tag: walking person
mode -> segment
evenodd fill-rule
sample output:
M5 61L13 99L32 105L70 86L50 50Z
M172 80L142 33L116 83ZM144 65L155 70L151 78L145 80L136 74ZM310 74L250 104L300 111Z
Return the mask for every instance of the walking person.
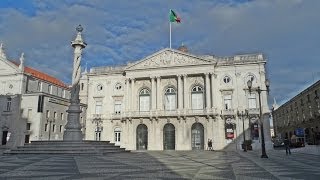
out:
M287 136L284 140L284 143L286 151L286 155L289 155L287 154L291 155L290 145L290 141Z
M212 140L210 139L208 139L208 146L207 150L212 151L213 151L212 144Z
M210 146L212 146L212 144L210 144L210 139L208 139L207 144L207 150L210 150Z

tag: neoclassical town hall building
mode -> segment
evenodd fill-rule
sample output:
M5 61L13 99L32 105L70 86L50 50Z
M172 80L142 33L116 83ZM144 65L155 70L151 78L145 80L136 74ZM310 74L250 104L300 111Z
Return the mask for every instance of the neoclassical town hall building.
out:
M214 149L223 149L235 144L238 149L243 141L243 132L245 132L245 138L253 140L253 148L260 148L259 111L259 104L258 95L255 91L249 92L246 81L253 80L252 88L258 87L265 88L266 72L265 68L266 60L262 54L237 55L229 57L218 57L210 55L197 56L189 53L187 47L183 46L177 50L165 48L134 63L130 63L124 66L112 67L94 67L88 72L83 73L80 83L81 88L80 93L81 103L88 104L85 133L88 140L105 140L113 142L129 150L182 150L207 149L207 139L212 139ZM271 145L269 126L269 111L266 92L262 91L261 97L266 145ZM242 118L237 116L237 112L243 112L248 109L249 115Z

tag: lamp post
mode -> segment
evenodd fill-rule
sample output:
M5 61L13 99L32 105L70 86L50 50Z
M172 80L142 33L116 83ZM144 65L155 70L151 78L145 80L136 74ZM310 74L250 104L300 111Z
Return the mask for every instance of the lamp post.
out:
M248 110L245 110L245 112L241 111L241 114L238 110L237 112L237 116L240 117L243 123L242 126L243 124L243 140L244 148L244 152L247 152L247 146L245 142L246 141L245 136L244 120L244 117L248 117Z
M270 85L268 80L265 81L266 89L266 90L261 89L259 85L256 89L252 89L252 81L250 79L247 83L249 90L250 94L252 90L256 91L258 93L259 99L259 108L260 114L259 112L260 118L259 116L260 121L261 137L261 143L262 153L261 158L268 158L268 157L266 153L265 146L264 133L264 129L262 117L262 113L261 96L261 92L263 91L267 91L265 92L269 93L269 89Z

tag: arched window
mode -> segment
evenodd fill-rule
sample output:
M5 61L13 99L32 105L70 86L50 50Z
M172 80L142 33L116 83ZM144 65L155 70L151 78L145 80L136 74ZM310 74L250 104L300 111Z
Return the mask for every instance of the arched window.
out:
M170 87L166 89L165 94L165 110L175 110L176 108L176 90L174 88Z
M203 88L200 86L194 86L192 89L191 95L192 105L192 109L203 109L204 105L204 101L203 99L204 97L203 92Z
M140 111L149 111L150 109L150 91L147 89L142 89L139 94L139 105Z

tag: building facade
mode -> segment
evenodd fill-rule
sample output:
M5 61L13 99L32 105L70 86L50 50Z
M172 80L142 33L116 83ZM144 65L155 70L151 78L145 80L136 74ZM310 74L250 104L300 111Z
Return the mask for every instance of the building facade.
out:
M24 59L23 54L20 58L20 63L8 60L1 44L0 51L0 94L1 98L0 105L3 109L0 109L0 137L2 141L1 145L9 148L27 143L34 140L63 140L63 135L64 127L67 121L67 115L66 110L68 109L70 96L69 88L59 80L53 77L29 67L24 66ZM82 104L81 124L85 130L86 105Z
M178 50L170 49L163 49L139 61L122 66L112 67L92 67L89 72L84 73L80 81L80 93L81 103L88 103L86 129L86 140L107 140L130 150L182 150L205 149L207 145L207 140L212 138L214 149L222 149L232 146L239 149L243 140L243 132L247 139L253 140L253 148L260 148L259 111L259 99L256 91L248 92L247 81L252 80L254 89L258 87L265 88L266 73L265 69L266 59L260 54L239 55L228 57L219 57L207 55L197 56L189 53L185 46ZM267 99L267 94L264 90L261 94L261 101L266 143L267 147L271 147L269 124L269 111ZM242 118L238 117L236 112L249 111L249 116Z
M320 104L319 100L320 84L320 80L315 83L279 107L272 112L273 116L274 125L276 136L284 138L286 137L291 138L292 142L300 141L310 145L320 145Z

